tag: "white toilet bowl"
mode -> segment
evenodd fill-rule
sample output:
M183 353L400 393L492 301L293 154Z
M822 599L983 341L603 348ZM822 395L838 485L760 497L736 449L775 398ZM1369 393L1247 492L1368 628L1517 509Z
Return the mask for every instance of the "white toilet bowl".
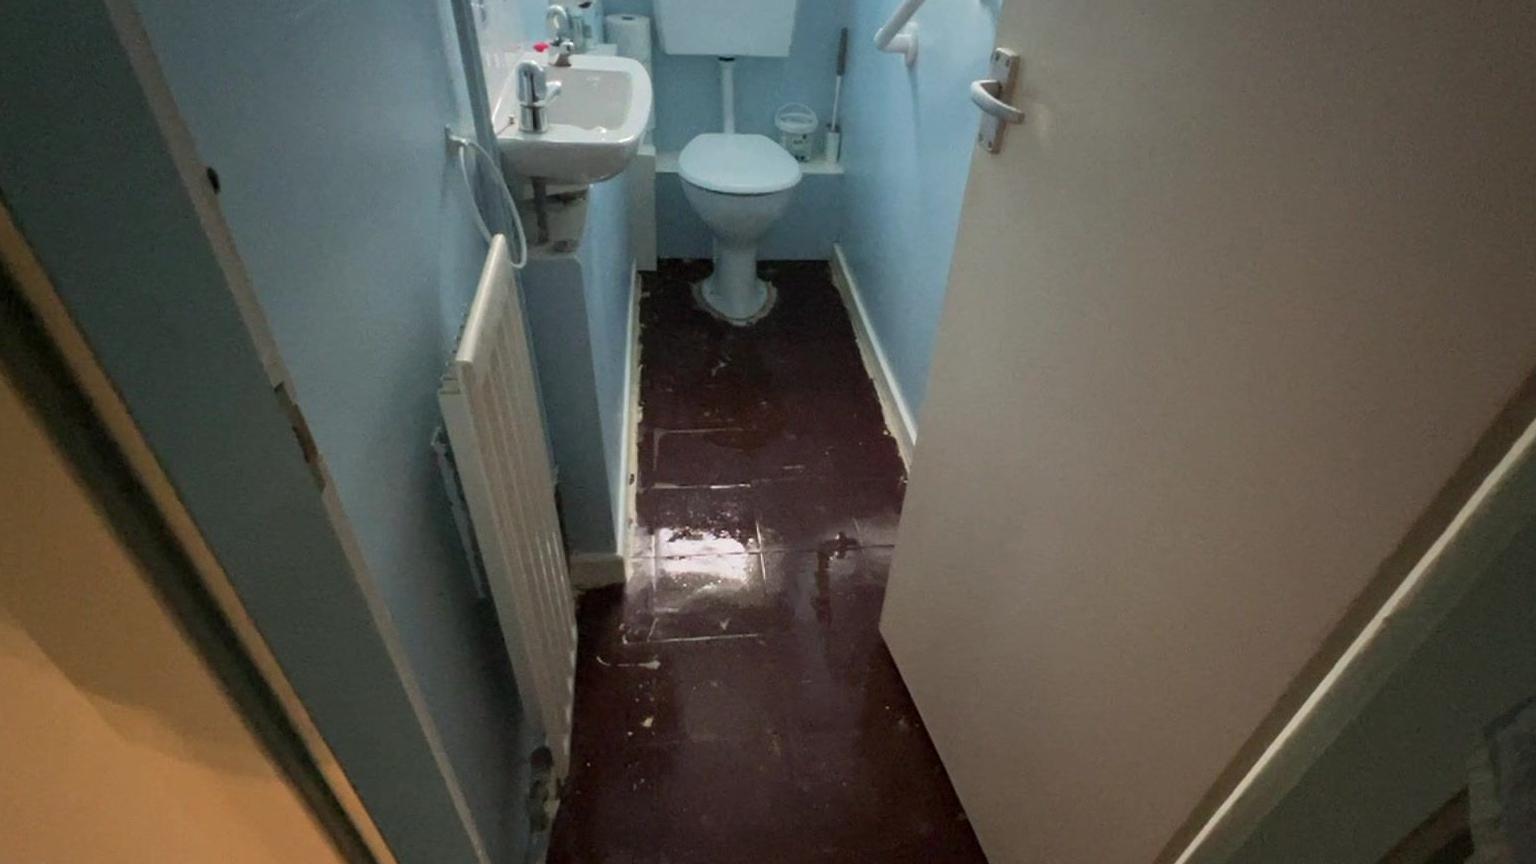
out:
M775 142L761 135L711 133L696 136L679 155L679 170L687 199L714 235L714 272L697 288L700 298L712 312L733 323L746 325L760 318L772 307L773 287L756 277L757 244L782 215L801 176L799 164Z

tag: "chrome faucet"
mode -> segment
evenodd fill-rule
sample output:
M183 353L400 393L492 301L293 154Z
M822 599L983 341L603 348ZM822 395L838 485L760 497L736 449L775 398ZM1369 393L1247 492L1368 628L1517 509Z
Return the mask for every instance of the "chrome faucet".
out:
M551 39L555 41L568 38L572 35L571 27L572 23L569 11L565 6L558 4L551 4L548 8L546 14L546 23Z
M558 4L551 4L546 13L546 25L549 31L554 65L560 67L568 67L570 63L570 56L575 49L573 22L569 11L565 6Z
M524 132L541 133L548 129L548 105L560 93L561 82L548 82L545 67L536 60L526 59L518 63L515 71L516 79L516 92L519 105L519 126Z

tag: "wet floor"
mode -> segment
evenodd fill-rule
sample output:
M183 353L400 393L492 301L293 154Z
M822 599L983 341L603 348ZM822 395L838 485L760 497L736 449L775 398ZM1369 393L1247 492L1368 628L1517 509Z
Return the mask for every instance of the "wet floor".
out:
M580 646L572 768L548 856L552 864L750 864L754 862L983 862L973 833L876 628L905 485L902 463L858 353L851 326L823 262L763 263L761 270L779 288L779 302L769 317L748 329L730 327L695 307L688 283L708 273L708 262L663 262L660 274L646 276L641 304L641 402L636 520L629 537L632 571L628 584L585 594L579 606Z

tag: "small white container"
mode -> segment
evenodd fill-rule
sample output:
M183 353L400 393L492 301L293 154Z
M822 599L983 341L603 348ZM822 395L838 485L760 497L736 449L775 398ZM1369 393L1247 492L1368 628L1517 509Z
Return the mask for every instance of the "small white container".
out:
M786 151L798 161L809 162L815 156L815 134L819 124L818 117L813 109L801 103L790 103L779 108L775 115L775 125L780 134L780 143Z

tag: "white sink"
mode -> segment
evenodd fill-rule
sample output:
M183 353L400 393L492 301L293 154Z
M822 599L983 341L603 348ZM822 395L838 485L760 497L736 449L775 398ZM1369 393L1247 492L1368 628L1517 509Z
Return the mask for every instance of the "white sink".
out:
M560 93L549 103L547 131L529 132L519 128L515 75L507 75L492 108L499 147L508 166L526 179L538 179L560 184L588 184L613 177L622 172L639 148L652 107L652 86L642 64L629 58L585 54L571 56L571 67L547 66L549 84L560 83Z

